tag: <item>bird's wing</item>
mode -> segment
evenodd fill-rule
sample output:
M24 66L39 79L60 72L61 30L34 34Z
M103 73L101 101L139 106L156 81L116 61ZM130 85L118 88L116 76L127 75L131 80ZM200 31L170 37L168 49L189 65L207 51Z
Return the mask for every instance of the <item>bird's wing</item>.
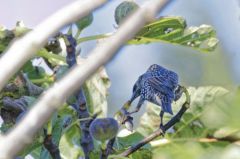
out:
M153 96L155 97L149 102L151 102L155 104L161 106L162 110L163 111L168 113L173 114L171 104L173 100L173 98L169 96L159 93L157 93Z
M158 73L163 74L168 71L168 70L163 67L156 64L151 65L148 69L147 72L147 73L152 72L150 73L155 72L160 72Z
M173 115L171 103L172 103L172 98L169 97L165 95L165 96L162 97L161 102L162 100L162 104L161 107L162 105L162 110L165 112L169 113Z
M149 77L148 82L151 86L156 92L160 92L161 94L165 94L170 96L172 97L174 93L174 89L173 89L170 87L168 86L172 84L167 83L169 82L169 81L165 79L163 78L165 77L156 77L154 78L150 78Z
M175 89L177 87L178 83L178 75L174 72L170 70L168 70L163 67L156 64L154 64L150 66L147 71L144 75L145 76L149 75L155 78L159 78L156 80L158 80L163 84L171 88L172 86ZM147 76L146 78L148 78Z

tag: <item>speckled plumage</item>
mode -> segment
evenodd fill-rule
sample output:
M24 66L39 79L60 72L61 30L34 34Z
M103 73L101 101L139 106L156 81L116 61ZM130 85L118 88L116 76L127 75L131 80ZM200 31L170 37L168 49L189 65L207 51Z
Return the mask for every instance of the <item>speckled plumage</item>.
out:
M161 106L163 112L167 112L168 113L173 114L172 110L171 105L172 102L177 100L181 97L182 93L181 89L177 88L179 87L178 82L178 76L176 73L156 64L152 64L144 74L140 76L134 85L133 90L133 94L130 100L130 103L139 96L141 97L137 106L137 109L140 109L141 106L145 100L146 100L155 104Z

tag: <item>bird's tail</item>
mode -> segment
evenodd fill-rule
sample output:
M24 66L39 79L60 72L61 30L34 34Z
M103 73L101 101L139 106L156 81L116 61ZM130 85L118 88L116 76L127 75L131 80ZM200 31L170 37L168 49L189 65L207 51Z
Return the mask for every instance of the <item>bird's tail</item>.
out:
M172 107L170 102L162 102L162 109L163 111L168 113L172 115L173 115Z

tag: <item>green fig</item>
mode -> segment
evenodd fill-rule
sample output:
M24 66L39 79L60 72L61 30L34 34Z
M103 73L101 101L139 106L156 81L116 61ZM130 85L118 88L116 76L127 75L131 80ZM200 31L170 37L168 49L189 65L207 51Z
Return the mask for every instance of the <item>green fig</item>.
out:
M120 3L115 10L115 20L118 25L120 25L127 16L128 16L134 11L140 7L134 2L130 1L123 1L125 2Z
M100 141L103 142L107 140L109 140L115 137L117 134L119 127L118 128L118 123L115 119L111 118L97 118L99 119L95 119L91 124L89 129L91 134L95 139Z
M79 30L82 30L90 25L93 21L93 15L91 12L90 14L75 22L76 25Z

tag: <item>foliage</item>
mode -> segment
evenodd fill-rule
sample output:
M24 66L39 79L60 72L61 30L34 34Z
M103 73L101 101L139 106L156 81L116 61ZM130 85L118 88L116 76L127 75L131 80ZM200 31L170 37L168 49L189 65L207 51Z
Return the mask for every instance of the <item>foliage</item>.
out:
M145 145L129 156L127 157L133 159L170 158L233 158L239 155L240 150L239 143L240 132L238 119L240 110L239 106L240 92L239 90L234 91L215 86L193 88L187 87L191 97L190 109L184 115L181 121L165 134L164 138L159 137ZM19 121L24 114L33 104L40 94L66 73L69 69L66 63L66 59L63 48L59 48L61 40L65 42L66 46L68 45L61 33L51 38L45 47L38 51L35 57L26 63L14 77L9 82L0 94L0 114L4 121L0 129L2 133L6 132ZM24 149L18 156L23 157L29 154L35 158L44 158L48 159L53 158L44 144L47 136L51 136L52 144L57 146L60 152L62 158L76 159L85 155L81 146L80 139L83 135L80 130L81 128L80 122L87 119L78 119L78 113L74 104L77 100L75 94L66 101L63 107L59 110L54 115L38 134L33 143ZM133 39L129 40L127 44L136 45L157 42L165 42L189 47L204 52L212 51L216 48L218 41L216 37L216 33L212 26L206 25L202 25L198 27L187 27L186 21L182 17L172 16L162 17L143 27ZM118 155L130 147L151 134L155 130L159 128L160 118L159 119L160 107L148 102L146 107L146 111L141 118L139 126L134 128L135 131L129 133L125 128L116 136L113 147L112 153L108 158L127 158ZM102 117L106 117L108 105L107 106L108 89L110 85L110 81L106 73L104 68L100 68L98 72L85 82L83 88L86 98L91 120L95 120L96 114ZM18 22L15 28L10 30L0 26L0 53L5 51L12 41L22 36L30 30L24 26L22 22ZM77 30L75 37L79 45L86 41L106 38L110 33L85 37L79 37L82 30L90 26L94 18L92 13L83 19L76 22ZM136 6L127 6L129 3L124 3L125 7L122 11L116 10L116 24L120 24L123 19L117 19L127 17L131 11L137 8ZM90 158L98 158L107 146L94 139L95 150L90 154ZM32 61L37 58L42 58L54 72L53 74L47 73L44 68L38 66L34 66ZM186 98L182 97L173 104L174 115L184 102ZM173 116L167 115L164 118L164 124ZM85 59L78 57L78 65ZM73 35L71 25L68 33Z
M198 50L208 52L206 51L211 51L215 49L218 43L218 39L216 37L216 33L212 26L206 25L202 25L198 27L187 27L186 22L182 17L162 17L156 21L147 25L136 35L135 39L129 41L128 43L131 44L144 44L152 42L166 42L168 43L181 45L191 47Z

